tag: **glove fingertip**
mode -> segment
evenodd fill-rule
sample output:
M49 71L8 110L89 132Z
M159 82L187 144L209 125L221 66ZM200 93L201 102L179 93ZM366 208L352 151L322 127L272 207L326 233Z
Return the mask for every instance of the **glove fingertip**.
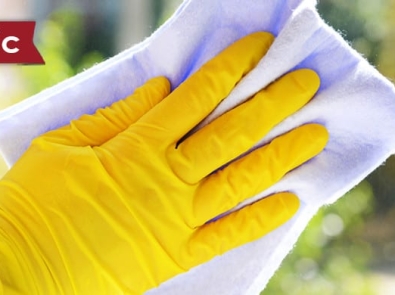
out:
M286 215L289 217L293 216L299 209L300 207L300 200L295 194L288 192L282 192L284 193L280 193L274 196L275 197L279 198L279 200L283 205L284 211L286 211Z
M170 93L171 89L171 84L169 80L169 79L164 76L156 76L158 77L151 78L151 79L147 81L146 86L148 86L154 88L160 93L162 93L161 97L165 97Z
M321 81L319 76L314 70L306 68L304 68L295 71L291 73L294 79L301 88L313 94L315 94L318 90L320 86Z

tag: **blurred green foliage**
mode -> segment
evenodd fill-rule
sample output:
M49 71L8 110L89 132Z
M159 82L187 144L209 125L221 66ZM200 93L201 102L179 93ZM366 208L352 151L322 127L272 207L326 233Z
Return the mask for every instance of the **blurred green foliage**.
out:
M25 91L24 96L27 97L56 84L82 71L103 60L106 57L98 50L90 51L86 51L86 38L83 19L83 15L79 11L73 10L61 10L53 12L48 19L41 23L37 33L38 39L36 43L40 52L45 58L46 66L40 66L21 67L21 74L25 81Z
M279 270L271 280L261 295L278 294L304 295L309 294L332 295L374 295L374 283L367 278L368 266L373 254L371 245L362 238L365 222L374 212L374 197L370 184L365 180L334 204L321 209L311 221L299 240L292 252L286 259Z
M382 40L386 33L386 23L383 22L387 0L350 0L346 1L334 0L322 0L318 2L317 8L324 20L340 32L343 37L350 42L353 47L367 58L372 64L376 64L381 45Z

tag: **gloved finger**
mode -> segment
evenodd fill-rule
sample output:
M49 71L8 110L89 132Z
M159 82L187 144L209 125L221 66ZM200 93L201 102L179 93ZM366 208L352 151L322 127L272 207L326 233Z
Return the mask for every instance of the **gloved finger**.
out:
M249 150L277 124L301 108L314 96L319 87L320 81L318 75L312 70L304 69L289 73L260 92L253 98L223 115L180 143L176 151L171 154L171 164L174 170L180 178L189 183L195 183L225 164Z
M274 37L270 33L258 32L249 35L235 42L205 64L195 73L180 85L162 102L137 123L143 126L158 126L163 132L163 138L159 141L166 141L174 144L210 113L230 92L242 77L254 68L270 47Z
M190 251L197 261L193 261L200 263L207 261L215 256L222 254L232 249L258 239L282 225L290 219L297 211L300 205L298 197L291 193L281 193L265 198L229 214L217 220L201 226L194 234L190 241Z
M318 154L323 150L327 143L329 136L326 128L318 124L308 124L297 128L281 136L276 138L268 144L255 150L243 157L235 161L223 169L211 175L202 182L196 195L193 204L195 220L191 222L198 226L224 213L233 208L241 202L263 191L277 182L288 172L304 163Z
M40 137L43 140L71 146L98 146L107 141L126 129L156 105L170 93L170 84L166 77L157 77L149 80L142 86L136 89L134 93L122 100L115 102L111 106L97 110L95 114L91 115L84 115L77 120L73 120L70 124L56 130L47 133Z

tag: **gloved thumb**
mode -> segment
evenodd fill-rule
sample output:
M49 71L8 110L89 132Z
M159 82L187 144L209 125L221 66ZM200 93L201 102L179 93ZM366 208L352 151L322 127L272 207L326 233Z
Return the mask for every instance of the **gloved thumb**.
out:
M170 93L170 84L166 77L156 77L148 81L142 86L136 89L134 93L122 100L116 102L108 107L100 109L93 115L84 115L77 120L73 120L70 124L56 130L48 132L37 140L72 146L99 146L122 132L142 117L146 113L156 105Z

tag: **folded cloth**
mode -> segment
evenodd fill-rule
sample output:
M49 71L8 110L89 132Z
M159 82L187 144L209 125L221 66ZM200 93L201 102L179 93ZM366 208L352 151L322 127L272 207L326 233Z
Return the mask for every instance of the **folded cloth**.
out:
M318 94L306 107L280 124L258 144L262 144L287 131L303 124L315 122L325 125L329 131L331 138L324 152L306 164L290 173L279 183L249 200L250 202L278 191L292 191L300 197L302 205L296 216L285 225L259 240L231 251L170 280L146 293L150 295L205 294L259 294L292 247L310 219L322 205L335 201L364 178L395 151L395 91L393 85L383 77L357 53L331 28L324 23L315 10L315 1L291 0L186 0L171 18L148 39L110 59L82 73L0 113L0 150L9 165L13 164L25 150L33 138L46 131L63 125L85 113L93 113L97 108L105 106L127 95L149 78L160 75L167 76L175 87L205 62L238 38L255 31L269 31L277 37L269 52L254 70L241 81L230 95L200 126L205 124L225 111L247 99L253 94L290 70L306 67L318 72L322 81Z

